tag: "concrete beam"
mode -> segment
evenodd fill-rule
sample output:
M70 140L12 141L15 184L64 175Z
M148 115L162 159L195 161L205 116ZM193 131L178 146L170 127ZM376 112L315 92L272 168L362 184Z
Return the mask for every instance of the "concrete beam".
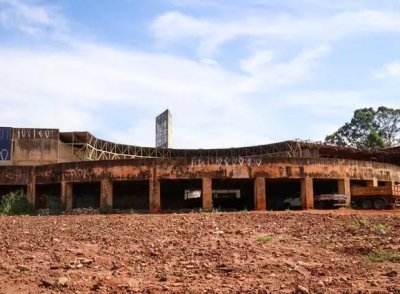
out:
M212 210L213 206L212 195L212 180L210 177L206 177L202 179L202 209L207 210Z
M348 178L344 178L346 179L339 179L338 182L338 193L341 194L345 194L346 196L346 205L349 206L351 205L351 194L350 179Z
M101 192L100 203L100 207L104 207L108 206L112 207L113 203L113 184L111 180L112 179L106 178L102 180L101 181Z
M265 178L263 177L256 177L254 181L254 209L257 210L265 210L267 209L266 192Z
M313 179L309 177L307 177L301 179L301 192L302 208L305 209L313 209L314 207L314 200L313 183Z
M69 182L63 181L61 183L61 198L64 203L66 207L66 210L71 210L73 207L73 184Z

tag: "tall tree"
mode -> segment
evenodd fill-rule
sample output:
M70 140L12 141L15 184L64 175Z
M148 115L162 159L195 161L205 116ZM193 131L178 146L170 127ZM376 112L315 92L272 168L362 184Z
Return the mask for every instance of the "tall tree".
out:
M372 108L364 108L355 110L353 117L350 122L346 123L334 133L326 137L325 141L331 143L342 146L348 146L352 147L374 149L390 147L400 144L400 109L393 109L382 106L375 110Z

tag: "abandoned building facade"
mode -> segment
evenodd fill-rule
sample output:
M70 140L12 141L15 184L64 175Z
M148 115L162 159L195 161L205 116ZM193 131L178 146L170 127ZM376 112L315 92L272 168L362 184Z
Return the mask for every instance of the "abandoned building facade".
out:
M300 141L292 141L249 147L218 149L176 149L143 147L111 143L97 138L87 132L61 132L57 129L7 128L0 128L0 195L19 189L24 190L29 200L38 208L44 208L46 204L43 200L43 195L55 195L61 197L68 209L84 207L96 208L109 206L118 209L128 209L140 211L158 212L171 210L202 209L208 210L213 208L241 210L273 210L284 209L284 199L297 196L303 209L314 209L314 195L326 193L335 193L346 194L348 205L352 199L351 190L352 186L391 186L400 181L400 148L395 148L373 151L341 147L319 143Z

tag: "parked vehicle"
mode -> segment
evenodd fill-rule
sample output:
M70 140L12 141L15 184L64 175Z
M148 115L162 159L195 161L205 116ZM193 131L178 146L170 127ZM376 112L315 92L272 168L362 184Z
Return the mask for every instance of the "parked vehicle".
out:
M314 207L318 209L322 209L343 207L346 206L346 202L347 198L345 194L321 194L319 195L315 195L314 198ZM301 197L298 193L297 195L287 198L283 201L284 205L286 209L301 209L302 206Z
M374 187L351 187L352 206L357 208L368 209L375 209L379 210L383 209L388 208L400 207L400 184L393 184L391 185L382 186Z

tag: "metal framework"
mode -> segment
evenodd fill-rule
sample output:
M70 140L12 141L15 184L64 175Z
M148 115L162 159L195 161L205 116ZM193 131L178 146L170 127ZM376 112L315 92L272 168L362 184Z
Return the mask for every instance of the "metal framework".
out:
M122 144L118 144L97 138L88 132L70 132L66 133L60 133L60 140L66 144L71 145L73 152L80 160L88 161L145 158L175 158L228 157L309 157L353 159L369 160L385 162L392 161L396 158L400 158L400 148L396 148L380 150L369 150L339 146L323 142L316 142L300 140L293 140L270 144L246 147L210 149L176 149L145 147Z

